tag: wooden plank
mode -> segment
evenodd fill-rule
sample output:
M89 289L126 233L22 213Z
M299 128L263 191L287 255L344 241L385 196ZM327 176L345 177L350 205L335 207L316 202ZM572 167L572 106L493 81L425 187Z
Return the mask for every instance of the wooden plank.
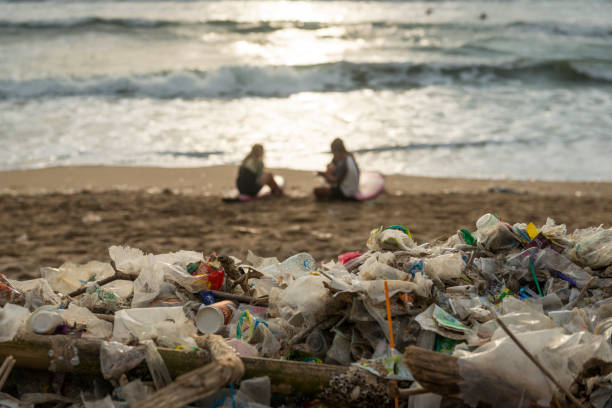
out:
M0 360L12 354L16 360L16 367L48 371L52 362L56 363L56 371L98 376L101 376L99 356L101 340L72 338L68 336L27 334L21 336L10 342L0 343ZM347 367L341 366L290 361L255 357L241 357L245 370L244 379L261 376L270 376L273 391L280 394L314 396L329 384L330 379L334 376L346 373ZM180 351L158 347L160 353L165 362L172 377L174 378L205 365L211 362L210 354L205 351ZM78 364L73 365L69 362L74 356L75 347L78 355ZM58 358L61 354L62 358L62 364L58 364Z

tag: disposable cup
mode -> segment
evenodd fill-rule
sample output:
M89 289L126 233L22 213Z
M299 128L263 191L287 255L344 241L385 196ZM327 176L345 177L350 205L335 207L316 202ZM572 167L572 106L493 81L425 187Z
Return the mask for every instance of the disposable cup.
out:
M235 305L232 301L226 300L225 301L217 302L210 305L202 305L197 312L195 320L198 330L202 333L217 333L223 327L229 323L235 310Z

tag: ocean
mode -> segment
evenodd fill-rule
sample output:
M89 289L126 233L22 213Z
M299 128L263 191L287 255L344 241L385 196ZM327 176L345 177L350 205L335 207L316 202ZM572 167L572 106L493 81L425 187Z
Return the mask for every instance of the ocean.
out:
M266 146L266 166L313 170L322 169L330 157L329 143L338 136L355 152L361 168L396 174L448 177L612 181L612 1L590 0L418 1L101 1L0 1L0 170L76 165L107 165L191 167L238 163L255 142Z

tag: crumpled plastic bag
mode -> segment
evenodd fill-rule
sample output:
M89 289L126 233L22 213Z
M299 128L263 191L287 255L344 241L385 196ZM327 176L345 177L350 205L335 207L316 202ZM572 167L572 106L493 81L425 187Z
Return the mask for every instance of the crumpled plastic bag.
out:
M463 272L465 267L465 263L460 253L450 253L431 258L426 258L424 261L424 273L435 279L439 279L445 281L453 280L459 278Z
M21 281L6 279L13 288L25 294L25 307L31 310L34 310L43 305L59 305L61 302L61 297L54 292L48 281L42 278Z
M412 239L410 235L403 231L398 229L383 229L381 227L372 231L367 242L367 248L374 251L389 250L409 250L417 246Z
M157 297L160 293L162 285L164 281L164 272L163 268L153 266L140 272L134 283L134 295L132 299L131 306L133 308L139 308L149 306Z
M359 277L364 280L408 280L411 276L411 275L378 260L377 257L372 256L359 267Z
M575 230L571 237L575 241L574 245L569 252L569 256L575 261L595 269L604 268L612 264L612 228L605 229L600 226L596 228L591 227L589 228Z
M7 303L4 307L0 307L0 329L0 342L12 341L30 313L27 308L9 303Z
M282 317L287 318L296 313L301 313L307 321L313 324L317 323L324 317L327 312L327 308L332 299L328 289L322 283L328 279L321 276L307 275L290 282L286 289L272 288L270 292L270 296L269 303L271 308L280 312Z
M61 317L65 320L68 325L81 324L86 326L86 331L83 335L83 337L96 338L108 338L111 336L113 328L113 324L109 322L102 320L97 317L90 311L73 303L71 303L68 308L59 311Z
M173 348L178 345L191 346L196 346L194 339L191 337L196 335L196 329L192 321L188 320L185 315L182 307L165 307L163 308L140 308L124 309L115 313L115 321L113 329L112 339L119 342L127 343L131 340L136 339L142 341L150 339L154 340L158 345Z
M47 267L41 268L41 274L43 279L47 280L53 290L66 295L73 291L77 290L88 282L100 280L114 275L114 271L110 264L96 261L91 261L82 265L67 262L58 268L53 268Z
M433 283L431 280L417 273L413 282L394 280L387 280L389 295L391 297L400 292L412 293L423 298L427 298L431 296L431 290ZM351 285L344 285L341 290L347 292L358 292L362 293L374 303L380 303L385 301L384 284L384 280L366 281L354 279Z

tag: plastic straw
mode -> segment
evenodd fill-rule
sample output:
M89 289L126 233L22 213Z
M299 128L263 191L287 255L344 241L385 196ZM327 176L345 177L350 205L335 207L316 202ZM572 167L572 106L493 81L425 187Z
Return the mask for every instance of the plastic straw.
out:
M384 287L386 307L387 317L389 329L389 335L390 345L392 349L395 348L393 332L392 325L392 319L391 312L389 295L387 279L384 282ZM395 408L398 408L399 404L397 396L394 400Z
M533 264L530 259L529 264L529 268L531 272L537 288L538 292L541 295L539 296L543 296L539 283L536 276L535 270Z

